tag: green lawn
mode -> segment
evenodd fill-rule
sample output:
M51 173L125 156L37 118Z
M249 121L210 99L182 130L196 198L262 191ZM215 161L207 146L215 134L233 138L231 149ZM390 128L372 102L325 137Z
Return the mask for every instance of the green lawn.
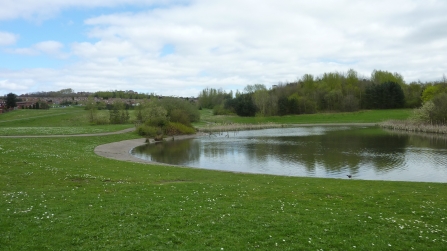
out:
M67 107L65 108L55 108L47 110L34 110L30 109L18 110L0 115L0 136L25 135L61 135L80 134L99 133L117 131L135 126L133 124L117 125L90 125L87 114L83 107ZM104 110L98 111L98 115L108 117L110 112Z
M251 249L268 250L412 250L442 250L447 244L447 213L447 184L349 180L287 177L230 173L175 167L138 164L106 159L93 154L94 147L104 143L134 138L135 134L125 134L88 138L1 139L0 180L1 187L0 220L0 245L3 250L222 250L247 250Z
M196 126L203 126L205 122L228 123L240 123L244 124L249 123L269 123L292 124L305 124L328 123L376 123L388 120L404 120L412 116L413 110L409 109L383 110L366 110L357 112L345 113L321 113L313 114L293 115L283 116L261 117L250 117L228 116L212 116L212 110L204 109L201 112L201 119L204 122Z
M395 182L272 176L222 172L169 166L142 164L112 160L97 156L92 150L98 145L139 137L133 133L93 137L41 138L0 138L0 250L413 250L444 250L447 245L447 183Z

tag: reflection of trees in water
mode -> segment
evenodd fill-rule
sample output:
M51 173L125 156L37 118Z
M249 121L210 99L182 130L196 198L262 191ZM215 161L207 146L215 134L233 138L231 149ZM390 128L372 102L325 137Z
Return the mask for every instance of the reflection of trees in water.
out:
M215 159L219 159L220 157L224 157L224 156L237 154L238 149L235 148L230 145L226 144L222 144L221 142L208 142L202 146L203 152L204 157Z
M166 142L162 142L141 146L134 149L134 152L138 154L146 154L151 156L151 160L156 162L174 164L179 164L186 163L192 160L198 160L200 157L200 143L192 139L187 139L183 140Z
M442 149L446 149L447 147L447 135L445 134L430 133L414 132L405 131L399 130L395 130L385 129L383 130L392 135L408 137L408 144L414 147L428 148Z
M278 166L295 166L299 168L305 168L308 173L314 173L318 167L323 167L328 172L339 173L348 169L354 174L358 172L359 168L367 166L374 168L376 172L385 172L403 166L405 159L404 154L410 137L406 135L395 135L384 132L381 128L358 128L347 130L340 130L328 131L323 135L273 137L226 138L187 140L160 143L134 149L152 156L152 161L175 164L182 164L196 162L200 159L201 154L208 159L217 159L232 156L236 157L243 155L251 164L256 166L261 163L274 160ZM444 150L446 145L444 141Z
M385 133L380 133L380 129L375 128L366 130L376 130L376 133L362 133L360 129L352 130L332 131L328 132L324 135L316 135L301 137L291 137L265 138L256 144L249 145L255 150L246 152L252 160L270 157L278 158L278 161L288 165L304 166L308 172L314 172L317 166L323 166L327 171L338 172L347 168L351 170L352 173L356 173L359 168L364 165L371 165L378 171L386 171L400 166L404 161L405 146L407 145L408 137L388 135ZM274 145L269 141L275 141Z

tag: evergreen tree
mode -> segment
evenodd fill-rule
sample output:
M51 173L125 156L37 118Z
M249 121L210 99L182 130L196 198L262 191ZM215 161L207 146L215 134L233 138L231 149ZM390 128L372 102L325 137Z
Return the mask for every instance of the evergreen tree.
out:
M17 95L13 93L9 93L8 95L7 93L6 100L6 108L13 108L17 106Z

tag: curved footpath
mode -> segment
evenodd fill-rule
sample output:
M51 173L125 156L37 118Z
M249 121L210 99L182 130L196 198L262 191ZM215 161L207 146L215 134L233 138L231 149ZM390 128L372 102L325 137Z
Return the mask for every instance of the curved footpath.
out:
M130 128L122 130L113 132L96 133L88 134L71 134L73 135L68 134L64 135L31 135L25 136L27 135L21 136L0 136L0 138L51 138L70 137L82 137L99 136L112 135L117 134L121 134L131 132L135 130L135 128Z

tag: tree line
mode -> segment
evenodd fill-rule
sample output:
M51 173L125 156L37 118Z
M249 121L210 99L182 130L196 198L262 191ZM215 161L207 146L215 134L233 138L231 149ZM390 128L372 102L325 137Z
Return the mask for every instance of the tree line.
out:
M370 78L362 77L354 70L350 69L346 73L334 72L325 73L316 77L310 74L305 74L297 81L279 84L269 88L262 84L247 85L242 92L236 91L235 95L231 92L227 92L221 89L206 88L198 96L199 107L213 109L214 114L225 114L234 113L240 116L278 116L297 114L308 114L320 112L350 112L362 109L385 109L408 108L417 108L431 100L439 93L447 92L447 82L445 77L440 81L423 83L419 82L414 82L407 84L399 73L394 73L378 70L373 71Z
M145 99L149 98L155 94L149 94L137 93L133 91L125 90L127 91L120 91L116 90L114 91L99 91L94 93L93 96L98 98L109 99L113 98L130 99Z

